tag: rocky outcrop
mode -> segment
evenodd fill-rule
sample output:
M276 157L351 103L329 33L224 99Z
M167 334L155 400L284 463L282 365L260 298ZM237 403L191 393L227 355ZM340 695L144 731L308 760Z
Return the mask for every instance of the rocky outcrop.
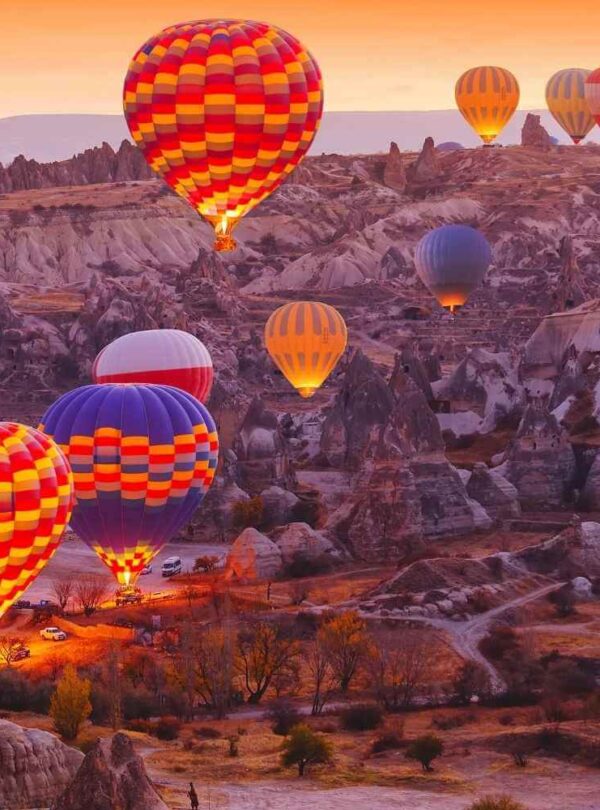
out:
M433 138L429 137L425 139L421 152L416 161L408 166L406 170L406 175L408 187L412 191L425 191L434 188L441 172Z
M397 144L393 141L390 146L390 150L385 163L383 177L384 184L390 188L400 192L404 191L406 184L406 177L401 154Z
M242 581L270 580L277 576L282 570L283 562L282 552L276 543L254 528L246 528L234 542L227 557L226 564L226 574Z
M466 488L468 496L483 506L490 517L497 523L510 518L518 517L521 511L516 488L495 470L489 470L485 463L476 463L469 478Z
M111 737L98 740L86 756L74 779L61 796L54 803L51 810L168 810L167 806L162 800L148 777L143 760L135 752L130 738L125 733L118 733Z
M148 166L140 150L128 141L123 141L117 152L106 142L101 146L86 150L82 153L64 161L42 164L20 155L6 168L0 164L0 192L8 192L64 186L76 186L116 181L145 180L155 176Z
M501 468L506 477L517 489L521 506L526 509L543 510L559 509L564 507L571 492L575 471L575 458L567 434L547 408L548 400L540 397L535 399L527 406L515 437L507 451L506 463Z
M280 527L271 533L271 539L278 547L281 552L283 562L286 566L297 558L309 560L317 560L325 556L335 555L335 548L329 539L322 533L314 530L308 524L297 522Z
M573 524L555 537L538 545L528 547L512 554L511 561L526 567L529 571L558 577L560 579L572 579L578 577L595 578L600 576L600 524L593 522L581 522L574 520Z
M521 135L521 146L540 148L543 149L549 149L553 144L550 136L541 123L541 117L532 113L528 113L522 128Z
M237 458L237 465L240 484L250 494L256 495L269 486L274 485L285 488L292 484L294 479L293 472L284 437L276 415L266 409L263 401L257 398L252 401L236 435L233 442L233 450Z
M292 518L295 509L301 501L294 493L277 486L272 486L267 488L260 493L260 497L263 505L263 522L269 526L275 526L288 523Z
M24 728L5 720L0 720L0 807L12 810L35 807L46 806L55 800L74 776L84 756L79 751L68 747L52 734L36 729ZM61 810L67 810L61 805Z

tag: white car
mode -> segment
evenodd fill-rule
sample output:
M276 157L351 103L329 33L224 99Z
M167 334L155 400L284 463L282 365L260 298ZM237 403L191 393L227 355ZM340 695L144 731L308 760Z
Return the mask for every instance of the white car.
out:
M57 627L47 627L40 631L40 635L43 640L57 641L64 641L67 639L67 635L64 631Z
M149 565L144 566L144 567L140 573L142 575L147 575L151 573L152 573L153 567L151 563L147 564Z
M166 559L163 564L161 569L162 577L170 577L174 575L182 573L182 562L180 557L173 556Z

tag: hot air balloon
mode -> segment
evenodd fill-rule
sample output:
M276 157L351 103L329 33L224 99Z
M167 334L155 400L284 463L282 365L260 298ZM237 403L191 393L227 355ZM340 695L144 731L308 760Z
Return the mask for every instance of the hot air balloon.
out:
M598 125L600 125L600 67L589 74L586 79L585 86L585 98L591 114Z
M236 245L230 234L241 218L273 192L300 162L313 141L322 113L323 99L320 69L311 54L289 33L268 23L217 19L182 23L165 29L147 41L133 57L124 85L124 109L128 127L150 166L215 229L217 250L232 250Z
M186 391L202 402L207 402L213 382L213 369L211 357L204 344L194 336L184 331L172 329L157 329L130 333L116 339L101 351L93 364L92 376L95 383L147 383L171 385Z
M590 112L588 104L585 98L585 82L591 71L579 68L572 68L559 71L550 78L546 87L546 99L548 108L556 120L576 144L583 140L593 127L595 122Z
M515 77L511 72L501 67L481 66L466 71L457 81L455 91L456 102L460 111L463 116L486 145L491 144L509 121L518 105L520 95L519 86Z
M72 527L111 570L121 585L132 585L142 570L160 550L190 519L212 483L217 465L218 438L214 422L206 408L189 394L174 387L130 384L106 384L80 387L60 397L44 415L40 428L57 442L69 459L73 469L76 500L71 521Z
M0 421L0 618L35 579L56 551L71 514L73 502L73 476L65 456L53 441L35 429L16 423Z
M492 259L490 246L484 236L478 231L468 226L460 225L445 225L431 231L422 238L416 248L415 263L419 277L443 307L453 313L459 309L482 280Z
M273 361L302 397L308 398L314 395L333 370L345 349L347 340L347 330L343 318L335 308L326 304L315 302L296 302L284 305L273 312L269 318L265 327L265 345Z

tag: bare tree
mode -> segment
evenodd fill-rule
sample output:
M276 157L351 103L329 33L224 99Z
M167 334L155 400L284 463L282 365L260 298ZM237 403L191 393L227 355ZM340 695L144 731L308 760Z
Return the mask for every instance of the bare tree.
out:
M413 704L419 688L423 686L430 674L433 661L433 648L431 631L404 629L400 634L396 633L388 635L376 642L369 660L369 667L377 699L389 711L397 711L410 708Z
M120 645L118 641L113 640L110 644L106 655L104 669L104 676L109 702L109 716L112 728L115 732L121 727L122 721L122 675L123 665Z
M196 679L195 688L203 703L214 710L218 717L223 717L231 706L233 693L234 655L234 640L230 632L226 627L219 626L208 629L199 636L195 648Z
M317 636L314 643L308 652L306 662L312 681L312 687L313 693L311 715L320 715L322 712L332 690L335 684L333 673L326 651Z
M21 642L18 638L7 636L0 636L0 661L4 663L7 667L11 667L15 661L17 652L22 646Z
M62 614L64 614L67 606L74 594L74 580L69 577L67 578L56 578L52 580L52 591L57 603L58 604Z
M80 576L75 585L75 598L87 617L92 615L107 598L110 592L110 589L107 581L104 577L93 574Z
M254 704L258 704L273 682L274 678L290 668L294 663L299 654L299 648L297 642L293 639L286 637L276 625L262 622L248 627L238 634L236 666L242 678L245 687L249 695L248 702Z

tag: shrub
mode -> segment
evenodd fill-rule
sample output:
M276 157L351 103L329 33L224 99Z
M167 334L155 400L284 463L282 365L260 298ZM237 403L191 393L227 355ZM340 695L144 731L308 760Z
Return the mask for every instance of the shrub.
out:
M374 754L380 753L389 750L396 750L402 747L403 743L403 728L400 724L395 729L386 731L376 737L371 746L371 753Z
M157 721L153 732L158 739L165 741L170 741L178 738L181 728L181 722L178 718L171 716L164 716Z
M351 731L363 731L372 730L381 725L383 718L383 713L380 707L375 704L361 704L348 707L340 714L342 727L346 730Z
M202 739L217 739L222 736L221 732L217 729L213 727L209 726L202 726L194 730L194 734Z
M274 734L282 736L287 736L293 727L299 724L301 716L297 709L288 701L284 699L280 699L273 702L270 707L267 715L272 724L271 728Z
M264 505L261 496L257 496L247 501L238 501L233 504L233 523L236 528L244 529L250 527L259 527L263 519Z
M29 711L42 714L48 714L53 686L49 680L44 679L35 681L15 670L6 669L0 671L0 710L13 711Z
M519 639L514 629L505 625L501 625L491 629L487 636L481 641L479 646L480 650L485 657L494 660L500 660L511 654L515 653L519 647Z
M468 810L526 810L526 808L520 803L507 796L487 796L478 800L470 806Z
M462 727L470 723L474 722L475 718L474 714L464 713L461 714L445 715L433 718L432 723L433 726L441 730L449 730Z
M431 763L437 758L442 755L444 746L442 740L437 736L433 734L429 734L418 738L411 742L407 749L406 756L419 762L422 766L423 772L431 772L433 769Z
M330 762L332 757L332 744L321 735L316 733L309 726L301 724L294 727L290 735L283 744L282 764L286 767L297 765L299 778L304 775L306 767L313 764L324 764Z
M90 701L91 689L91 682L85 678L80 678L74 666L68 665L58 683L51 699L50 712L56 730L65 740L70 741L75 739L83 722L88 718L92 711L92 706Z

